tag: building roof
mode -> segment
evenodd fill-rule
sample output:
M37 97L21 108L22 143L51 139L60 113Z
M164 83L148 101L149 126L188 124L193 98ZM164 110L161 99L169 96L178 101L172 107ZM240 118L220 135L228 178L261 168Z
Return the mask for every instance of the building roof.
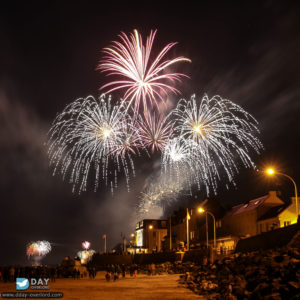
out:
M266 195L252 200L245 204L241 204L233 207L232 208L230 211L229 210L225 216L231 216L246 212L250 211L255 209L265 202L265 201L269 196L270 195Z
M275 218L277 216L286 209L289 205L290 204L287 204L283 205L270 208L266 213L261 216L258 220L259 221Z

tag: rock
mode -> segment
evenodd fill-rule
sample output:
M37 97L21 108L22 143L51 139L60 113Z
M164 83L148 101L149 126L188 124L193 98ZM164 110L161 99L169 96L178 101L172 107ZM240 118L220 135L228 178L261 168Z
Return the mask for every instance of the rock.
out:
M299 289L299 283L291 281L289 281L288 284L289 286L295 289Z

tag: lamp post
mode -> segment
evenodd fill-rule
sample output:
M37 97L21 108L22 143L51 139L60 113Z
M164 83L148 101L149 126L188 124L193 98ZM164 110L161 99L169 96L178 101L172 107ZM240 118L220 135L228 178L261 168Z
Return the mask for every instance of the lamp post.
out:
M172 251L172 216L170 216L169 233L170 231L170 251Z
M268 174L270 176L277 175L281 175L288 178L290 180L291 180L294 186L295 193L296 209L296 213L297 219L299 214L298 206L298 202L297 187L296 183L293 179L293 178L286 174L279 172L275 171L273 168L269 168L266 170L266 174Z
M187 233L186 231L187 237L187 251L189 251L189 225L190 215L187 207L186 223Z
M104 253L108 252L107 251L106 244L107 235L105 234L103 234L102 237L104 240Z
M208 213L211 217L212 216L214 224L214 250L216 247L216 221L214 215L210 212L205 210L202 207L198 208L198 210L199 213L204 213L205 211L206 215L206 231L207 245L208 248L208 228L207 219L207 215Z
M148 237L149 243L149 247L148 247L150 250L150 240L152 241L151 246L152 250L151 248L151 252L153 252L153 239L154 241L153 232L152 234L152 238L150 239L150 230L152 232L153 228L153 226L151 223L148 227L149 231L149 236Z

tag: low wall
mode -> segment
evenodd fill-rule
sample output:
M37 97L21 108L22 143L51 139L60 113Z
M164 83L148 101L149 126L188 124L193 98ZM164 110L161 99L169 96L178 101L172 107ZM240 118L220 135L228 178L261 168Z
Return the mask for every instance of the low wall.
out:
M120 264L129 265L133 264L144 265L155 263L153 264L160 264L168 262L173 263L176 261L181 261L181 255L175 252L160 252L158 253L144 254L126 255L102 254L96 253L93 257L89 264L96 267L100 269L112 264ZM183 258L183 262L193 262L197 264L203 264L203 258L205 257L209 258L211 253L206 249L201 249L199 250L193 250L185 252Z
M237 244L235 252L250 252L259 250L263 250L281 247L288 245L298 233L300 229L300 225L299 223L267 232L266 232L259 235L240 240Z
M210 250L205 248L202 249L196 250L192 250L185 252L184 256L183 257L183 262L192 262L198 264L203 264L203 260L205 256L208 260L210 257Z
M176 253L174 252L158 252L160 253L142 254L135 254L133 260L135 264L152 264L150 263L159 264L169 262L173 263L174 262L178 259Z
M105 254L101 254L97 253L95 254L94 254L92 259L90 263L91 265L99 267L114 264L114 265L117 264L122 265L120 264L129 265L133 263L133 255L125 255Z

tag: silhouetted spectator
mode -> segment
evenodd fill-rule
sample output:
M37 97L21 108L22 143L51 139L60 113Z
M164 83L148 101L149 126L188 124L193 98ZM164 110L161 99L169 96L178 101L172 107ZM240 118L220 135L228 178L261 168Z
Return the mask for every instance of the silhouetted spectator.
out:
M126 269L124 264L121 265L122 277L125 278L126 273Z
M12 283L14 281L15 269L13 266L11 268L10 266L9 273L9 279Z
M50 272L50 276L51 282L55 282L55 278L56 268L51 268Z
M134 265L131 265L130 268L130 276L132 277L134 273Z

